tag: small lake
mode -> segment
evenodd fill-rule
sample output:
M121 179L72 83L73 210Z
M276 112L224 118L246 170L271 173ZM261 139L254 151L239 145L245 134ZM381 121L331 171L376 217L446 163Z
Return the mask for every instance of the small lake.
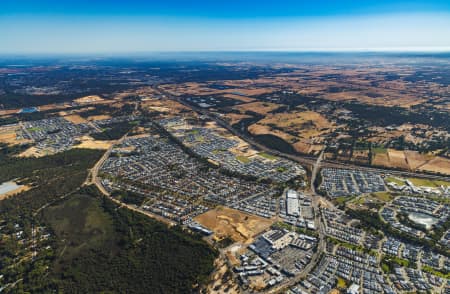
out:
M0 195L5 194L9 192L13 191L23 186L24 185L19 185L14 182L10 182L5 182L0 185Z
M433 217L429 215L421 213L417 213L413 212L408 215L408 217L409 219L414 222L418 224L424 225L427 228L425 229L430 229L432 226L438 222L438 218Z

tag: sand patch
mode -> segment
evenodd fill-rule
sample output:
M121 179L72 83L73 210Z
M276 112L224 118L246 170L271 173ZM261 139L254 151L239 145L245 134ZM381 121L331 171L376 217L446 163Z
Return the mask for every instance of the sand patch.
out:
M81 138L81 143L78 145L74 146L74 148L78 148L95 149L105 150L109 148L113 143L113 141L94 140L94 139L88 136L85 136Z
M75 124L79 124L86 123L87 121L87 120L83 118L79 115L75 114L70 115L64 116L64 119Z
M196 217L195 220L204 226L212 230L218 239L229 237L235 241L248 244L253 241L253 237L270 227L273 221L226 207L219 207L209 211Z
M104 120L109 119L112 117L109 115L93 115L95 116L91 116L87 117L87 120L89 121L93 121Z
M26 158L31 157L42 157L50 154L50 152L48 151L44 151L33 146L27 149L18 155L18 157L22 157Z

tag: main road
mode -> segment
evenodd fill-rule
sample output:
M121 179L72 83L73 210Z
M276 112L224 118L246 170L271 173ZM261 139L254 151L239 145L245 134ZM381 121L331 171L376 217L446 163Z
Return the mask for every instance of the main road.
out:
M189 104L179 97L175 96L160 88L156 87L155 89L170 99L174 100L199 113L207 116L216 122L220 126L226 129L231 133L243 139L256 149L281 157L292 160L305 165L314 166L318 158L313 156L303 156L284 153L266 146L258 142L253 138L245 133L234 128L216 114L208 110ZM406 177L416 177L423 178L446 181L450 181L450 176L442 176L408 171L385 169L381 168L364 166L332 160L321 159L321 166L329 168L345 168L387 174L391 174Z
M316 250L312 256L310 262L302 269L300 273L293 278L286 281L268 290L266 293L278 293L282 290L293 286L298 283L308 275L314 268L319 261L322 253L325 252L325 236L323 224L320 217L319 204L322 197L315 192L314 180L319 172L322 159L323 155L323 152L321 152L313 166L311 178L311 190L310 195L312 199L312 204L314 211L315 221L315 225L317 229L318 235L318 244Z
M111 196L111 195L104 187L101 182L99 176L98 178L98 173L100 169L106 160L110 155L115 145L122 143L128 135L128 133L122 137L111 145L105 152L90 171L84 184L85 185L89 185L94 184L100 191L104 196L109 198L110 200L119 205L119 207L123 207L142 214L167 224L170 226L176 225L176 223L168 219L162 217L158 215L143 210L139 208L134 205L126 204L115 198Z

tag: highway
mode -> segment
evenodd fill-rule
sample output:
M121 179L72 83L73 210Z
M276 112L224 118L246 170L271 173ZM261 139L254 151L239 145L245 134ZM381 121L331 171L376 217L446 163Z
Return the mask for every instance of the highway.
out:
M310 195L312 199L312 203L315 213L315 224L319 235L317 248L310 261L301 272L294 277L283 282L263 292L266 293L279 293L297 284L309 274L315 267L320 260L321 255L325 250L326 242L324 225L320 218L319 203L329 203L326 199L316 193L314 184L318 174L323 167L330 168L344 168L384 174L390 174L405 177L414 177L450 181L450 177L400 170L393 170L374 167L369 167L329 160L324 160L324 150L322 150L318 157L296 155L283 153L277 150L272 149L258 142L248 135L232 127L224 120L208 110L197 107L187 103L181 99L159 89L156 89L169 98L176 101L200 114L205 115L216 122L220 126L224 128L234 135L239 137L256 149L277 156L295 161L303 165L307 165L312 167L310 186ZM243 292L248 293L248 290Z
M323 149L318 157L305 156L286 154L267 147L257 142L251 137L233 128L226 122L213 113L207 110L198 108L186 103L177 97L173 97L165 92L161 92L169 97L201 114L206 115L213 120L220 126L226 129L233 134L241 138L256 149L281 157L292 160L304 165L308 165L312 167L312 171L310 185L310 195L312 199L312 203L315 213L315 223L318 234L318 244L315 252L310 261L301 272L294 277L279 284L263 292L266 293L278 293L283 290L293 286L298 283L308 275L315 267L320 260L320 256L325 250L326 243L324 229L324 225L320 219L319 204L323 201L328 201L316 193L314 185L315 180L322 167L347 168L387 174L391 174L409 177L417 177L450 181L450 177L439 176L405 171L391 170L362 166L323 159L324 155ZM94 166L91 170L85 184L95 184L102 193L120 206L143 214L163 222L169 225L174 225L175 223L162 217L140 209L133 205L126 204L112 197L109 193L103 186L98 177L98 173L105 160L109 157L114 145L113 143ZM120 139L114 144L119 144L126 138L127 134ZM221 258L227 259L224 253L224 250L220 250ZM248 290L243 292L248 293Z
M214 121L220 126L226 129L231 133L241 138L256 149L274 155L295 161L301 164L312 166L316 163L318 157L310 156L306 156L283 153L277 150L275 150L257 142L250 136L232 127L225 121L219 117L214 113L210 112L209 110L200 108L187 103L178 97L172 95L166 91L156 88L161 93L170 99L174 100L199 113L207 116ZM367 171L369 172L373 172L396 175L406 177L414 177L423 178L446 181L450 181L450 176L443 176L400 170L395 170L364 166L332 160L321 160L321 167L334 168L343 168Z

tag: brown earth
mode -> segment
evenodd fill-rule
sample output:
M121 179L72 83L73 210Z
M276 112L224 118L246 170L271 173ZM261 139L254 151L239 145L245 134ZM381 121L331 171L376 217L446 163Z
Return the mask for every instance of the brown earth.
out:
M73 100L73 101L81 104L84 103L93 103L97 102L104 101L104 99L97 95L91 95L89 96L81 97Z
M242 113L246 113L244 112L249 111L257 113L262 115L266 115L270 112L280 107L278 104L271 103L267 102L254 102L250 103L238 105L234 107L233 108L240 111Z
M75 114L70 115L64 116L64 119L75 124L79 124L86 123L87 121L87 120L83 118L79 115Z
M249 214L233 209L225 207L219 207L209 211L196 217L195 220L207 228L212 230L218 239L229 237L236 242L249 244L253 241L253 237L270 227L273 221L264 218Z
M441 157L436 157L424 165L419 168L419 170L420 170L443 174L450 175L450 159L445 158Z
M91 116L87 117L87 120L89 121L93 121L102 120L109 119L112 117L109 115L93 115L95 116Z

